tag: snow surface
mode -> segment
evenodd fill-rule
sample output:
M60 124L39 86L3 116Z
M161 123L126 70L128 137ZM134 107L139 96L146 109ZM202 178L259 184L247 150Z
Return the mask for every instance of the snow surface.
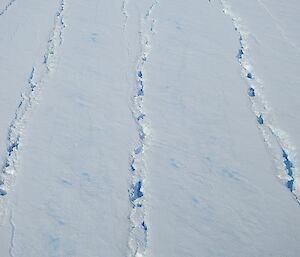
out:
M298 31L300 23L300 4L295 0L282 2L267 0L248 1L244 0L176 1L154 0L74 1L0 0L0 73L2 84L0 88L0 153L2 164L0 192L0 257L124 257L183 257L252 257L257 256L300 257L299 177L300 121L298 113L300 106L299 95L300 39Z

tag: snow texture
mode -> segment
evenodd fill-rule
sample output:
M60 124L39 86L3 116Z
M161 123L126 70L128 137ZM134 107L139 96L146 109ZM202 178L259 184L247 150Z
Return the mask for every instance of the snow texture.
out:
M300 109L300 37L298 31L300 20L300 5L296 0L284 1L258 0L254 1L238 0L179 1L151 0L82 1L76 0L37 1L1 0L0 5L0 74L2 82L0 88L0 257L7 257L181 257L252 256L299 257L300 223L300 180L299 176L300 120L298 113Z

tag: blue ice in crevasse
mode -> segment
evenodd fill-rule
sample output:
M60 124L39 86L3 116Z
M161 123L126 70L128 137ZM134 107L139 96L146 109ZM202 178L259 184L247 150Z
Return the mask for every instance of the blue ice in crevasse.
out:
M143 128L140 128L139 131L139 138L142 140L144 140L146 136L145 132L144 132Z
M291 162L287 153L283 148L282 151L282 155L283 159L287 172L287 173L291 178L287 183L287 187L291 190L289 191L293 191L294 180L293 175L293 163Z
M33 81L35 70L35 68L33 67L29 78L28 81L29 84L31 88L32 93L33 92L37 86Z
M264 123L264 121L261 113L260 116L257 116L257 122L261 125L265 124Z
M142 78L143 76L142 71L138 71L137 75L138 75L139 78Z
M143 114L140 114L137 118L138 121L142 120L142 118L143 120L146 115L142 113Z
M3 167L6 168L10 167L11 164L10 163L9 159L6 159ZM0 180L0 184L1 186L1 182ZM9 157L11 154L10 152Z
M142 226L146 232L148 229L148 228L144 221L142 222Z
M134 161L133 159L130 165L130 168L133 173L135 170L136 170L134 162Z
M144 96L144 92L143 89L139 89L138 92L138 94L136 95L140 96Z
M248 95L251 97L255 97L255 89L252 87L251 86L248 90Z
M242 59L244 54L243 48L242 46L239 50L238 57L240 59Z
M17 142L12 142L14 143L10 144L7 150L7 151L9 155L10 157L11 155L14 150L18 150L19 146L19 143Z
M5 196L7 194L6 190L0 188L0 196Z
M138 90L138 96L144 96L144 86L143 81L139 81Z
M143 145L142 145L138 147L134 150L135 155L136 154L137 156L137 154L141 154L143 151Z
M293 178L287 182L287 186L292 193L294 186L294 178Z
M252 73L249 72L247 75L248 80L249 79L253 79L253 77Z
M143 192L141 191L142 185L142 181L139 181L134 185L133 190L132 201L136 201L135 200L142 197L143 196Z

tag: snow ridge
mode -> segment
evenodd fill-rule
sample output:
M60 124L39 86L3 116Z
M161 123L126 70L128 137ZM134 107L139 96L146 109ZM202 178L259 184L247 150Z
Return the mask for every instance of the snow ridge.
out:
M55 17L54 26L49 38L47 49L45 53L43 62L38 69L33 67L30 73L28 81L29 88L21 94L20 102L15 112L15 116L8 129L6 156L2 168L2 172L0 175L0 196L6 195L13 185L18 167L20 146L23 132L26 125L26 119L30 110L37 101L38 95L51 71L54 69L58 53L58 48L63 42L63 31L66 26L64 20L65 4L65 0L61 0L60 5ZM0 198L0 205L4 202L3 197Z
M154 25L155 21L152 16L152 12L159 1L155 1L150 7L141 19L140 30L140 37L141 55L138 59L136 69L136 87L132 101L132 114L136 123L139 136L139 143L132 153L130 159L131 185L129 190L130 200L132 207L129 219L130 219L130 232L128 245L129 245L129 257L143 257L147 247L148 227L146 221L145 191L144 191L147 174L144 156L145 158L145 152L149 146L150 140L150 125L143 107L143 102L145 94L145 88L146 82L145 77L146 73L144 67L151 50L151 37L154 33Z
M127 6L127 0L123 0L122 5L122 11L123 15L125 18L125 20L123 24L123 32L125 32L127 24L128 19L129 15L128 17Z
M4 15L12 6L16 0L12 0L2 9L4 10L0 11L0 16Z
M11 232L11 237L10 244L9 253L10 257L14 257L13 250L14 246L15 230L16 229L15 225L13 221L13 211L11 210L10 218Z
M275 161L276 166L278 170L277 175L281 182L283 182L293 194L298 203L300 203L299 195L299 189L298 172L294 160L296 154L294 150L295 149L289 140L287 134L285 133L276 126L275 120L271 112L271 109L263 93L263 83L254 72L254 69L249 61L247 52L248 48L247 38L252 35L250 34L241 23L241 19L232 12L230 7L224 0L220 0L223 7L224 14L230 17L236 30L239 35L240 48L237 57L241 67L241 73L242 77L246 82L248 86L248 95L251 103L252 109L255 115L264 139Z

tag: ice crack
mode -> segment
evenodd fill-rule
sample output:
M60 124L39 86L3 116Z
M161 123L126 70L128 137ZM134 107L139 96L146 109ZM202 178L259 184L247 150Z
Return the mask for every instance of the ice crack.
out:
M37 101L37 97L41 90L49 74L54 68L58 53L58 48L63 42L63 32L66 25L64 21L65 4L65 0L61 0L58 10L56 14L53 29L49 38L47 48L44 55L44 60L39 70L33 66L29 75L28 82L28 90L21 94L21 98L18 106L15 112L15 116L8 129L6 157L2 166L2 172L0 175L0 196L6 195L14 183L16 172L18 168L19 152L22 145L22 136L26 122L26 118L28 115L30 110Z
M147 74L145 67L147 60L151 50L151 41L154 34L154 28L155 20L152 16L152 12L159 1L155 1L149 8L141 19L140 30L140 38L141 54L137 61L136 72L136 89L132 99L132 112L137 128L139 139L138 144L132 153L130 158L129 169L131 173L131 186L129 190L129 196L132 208L130 215L130 225L131 223L129 239L129 257L143 257L146 250L148 238L148 231L149 229L146 220L146 210L145 201L148 193L145 190L145 183L147 175L145 160L145 153L149 145L150 135L150 126L149 121L144 109L143 104L144 99L146 96L146 88L148 85L146 80Z
M293 156L295 156L292 145L289 141L285 133L276 126L272 113L263 93L263 84L255 73L254 69L250 63L247 52L248 47L247 38L251 33L245 29L243 25L240 22L240 18L232 12L229 5L224 0L220 0L223 7L223 12L232 20L235 30L239 35L240 48L238 51L237 58L241 67L241 71L242 77L246 82L248 86L247 92L252 105L252 110L256 117L257 122L264 138L264 140L267 144L278 168L278 177L284 182L287 187L293 194L299 203L299 197L296 186L296 175L298 172L294 162L292 160Z

